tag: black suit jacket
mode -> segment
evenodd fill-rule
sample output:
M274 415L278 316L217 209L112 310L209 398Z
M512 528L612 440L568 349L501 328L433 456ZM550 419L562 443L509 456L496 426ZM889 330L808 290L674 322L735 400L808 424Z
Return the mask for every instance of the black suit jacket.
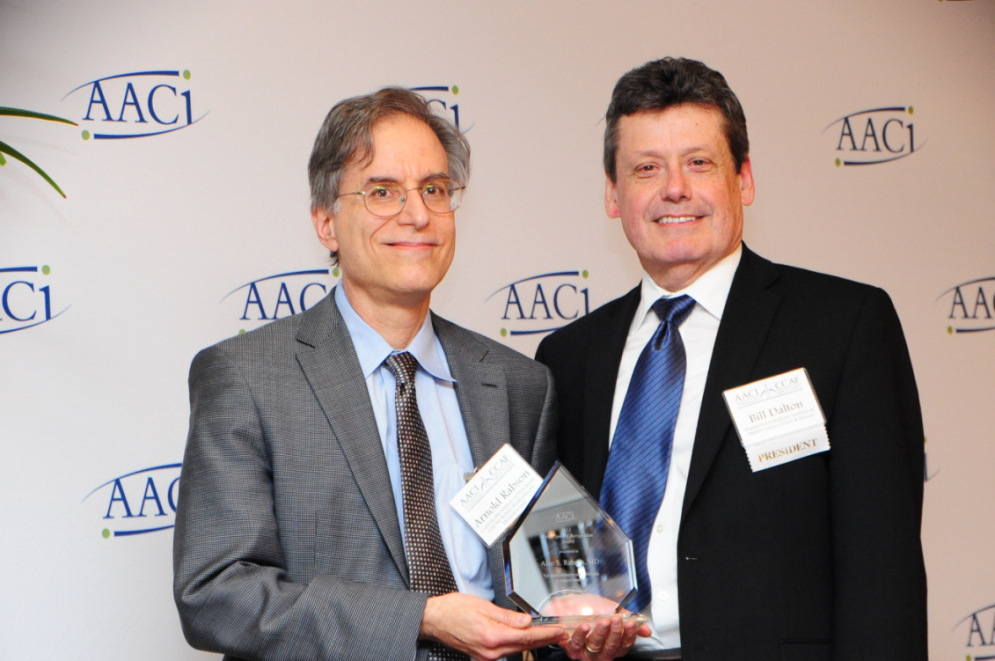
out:
M745 661L783 659L897 660L926 659L926 581L920 539L924 463L921 415L910 358L897 315L885 291L847 280L769 262L744 247L713 349L692 455L678 541L678 587L683 658ZM640 295L639 287L544 339L535 357L552 368L559 398L558 452L562 462L598 498L607 460L611 409L620 359ZM800 367L807 368L827 419L831 450L753 474L722 398L723 390Z

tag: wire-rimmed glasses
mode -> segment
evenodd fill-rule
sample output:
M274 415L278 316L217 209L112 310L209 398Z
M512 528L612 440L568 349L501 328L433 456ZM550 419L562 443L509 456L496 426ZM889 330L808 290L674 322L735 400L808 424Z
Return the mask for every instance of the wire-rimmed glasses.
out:
M347 195L360 195L368 211L379 217L393 217L401 212L407 200L408 192L417 190L429 211L438 214L446 214L455 211L461 204L464 187L455 181L447 178L432 179L417 187L406 189L396 182L374 182L369 184L362 190L339 195L339 197Z

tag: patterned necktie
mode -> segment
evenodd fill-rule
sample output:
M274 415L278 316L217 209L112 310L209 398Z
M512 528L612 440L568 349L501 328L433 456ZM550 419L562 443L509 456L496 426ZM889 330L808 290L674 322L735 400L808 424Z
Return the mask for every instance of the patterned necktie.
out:
M678 329L691 312L695 304L694 299L686 295L673 298L661 298L651 307L661 322L637 360L616 426L599 502L633 541L639 591L628 607L635 612L641 612L651 601L651 589L647 566L647 555L650 535L665 492L672 451L674 430L682 395L686 364L685 349Z
M384 362L396 379L397 436L400 460L405 533L405 549L412 590L427 593L432 596L456 592L457 588L441 538L436 511L431 450L427 434L418 409L414 377L418 362L409 352L390 355ZM428 659L443 661L468 661L469 656L438 643L432 643Z

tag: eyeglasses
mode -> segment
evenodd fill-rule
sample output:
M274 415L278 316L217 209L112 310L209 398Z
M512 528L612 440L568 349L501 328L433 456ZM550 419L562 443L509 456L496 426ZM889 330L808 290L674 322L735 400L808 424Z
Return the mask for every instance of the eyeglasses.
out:
M379 217L393 217L401 212L407 200L407 192L418 191L428 210L437 214L446 214L455 211L461 204L464 188L454 181L447 178L433 179L418 187L406 189L398 183L371 183L363 190L342 194L338 196L361 195L368 211Z

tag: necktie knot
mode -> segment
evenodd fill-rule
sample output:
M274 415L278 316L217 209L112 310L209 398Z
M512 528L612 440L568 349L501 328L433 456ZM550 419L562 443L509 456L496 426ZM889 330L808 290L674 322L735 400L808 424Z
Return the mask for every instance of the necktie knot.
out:
M399 383L406 386L414 383L414 377L418 362L410 352L403 352L403 353L391 354L384 362Z
M695 304L695 300L687 294L675 297L658 299L653 305L652 309L660 319L660 323L651 340L650 346L657 352L668 342L667 338L678 331L677 330L690 314Z
M652 309L660 320L674 325L678 327L685 321L692 311L696 301L691 297L685 294L680 296L668 298L660 298L652 305Z

